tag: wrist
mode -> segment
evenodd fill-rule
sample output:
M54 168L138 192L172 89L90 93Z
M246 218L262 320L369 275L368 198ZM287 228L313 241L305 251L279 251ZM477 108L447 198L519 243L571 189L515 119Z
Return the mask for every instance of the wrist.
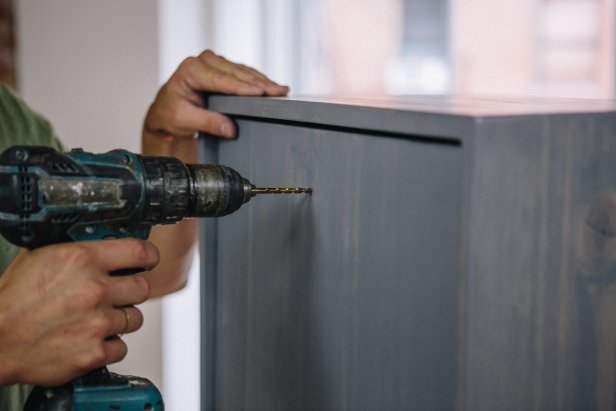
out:
M195 138L176 137L144 127L142 134L142 153L147 155L166 156L175 157L187 163L195 163L198 159L198 140Z

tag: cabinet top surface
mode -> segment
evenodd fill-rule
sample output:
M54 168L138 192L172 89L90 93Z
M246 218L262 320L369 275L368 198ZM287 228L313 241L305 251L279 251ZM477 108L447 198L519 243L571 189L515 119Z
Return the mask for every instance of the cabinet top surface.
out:
M616 101L608 100L575 99L559 98L501 97L430 96L296 96L280 98L257 98L262 101L256 104L264 104L266 99L268 105L285 107L291 102L307 104L311 106L324 105L334 105L340 109L345 106L347 111L357 107L393 110L420 113L428 113L454 115L468 117L481 117L527 115L589 113L616 112ZM252 98L240 98L248 103Z
M343 96L299 96L279 98L261 97L246 97L209 95L208 105L211 109L229 114L272 120L287 121L408 133L424 133L436 135L451 135L451 131L457 131L465 127L472 127L479 120L496 120L516 117L573 115L578 114L616 114L616 101L554 98L532 98L437 96L364 96L349 97Z
M594 100L554 98L488 97L437 96L361 96L359 97L299 97L295 100L319 103L339 104L349 106L359 106L416 112L446 114L476 117L547 114L605 112L616 112L616 102L608 100Z

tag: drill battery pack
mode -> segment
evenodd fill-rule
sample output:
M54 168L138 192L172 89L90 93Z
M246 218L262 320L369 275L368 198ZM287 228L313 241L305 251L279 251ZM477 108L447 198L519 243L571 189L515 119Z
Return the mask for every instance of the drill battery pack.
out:
M35 387L24 407L24 411L109 411L113 410L130 411L164 411L162 397L155 385L145 378L109 373L105 367L91 372L83 377L63 386L53 388Z

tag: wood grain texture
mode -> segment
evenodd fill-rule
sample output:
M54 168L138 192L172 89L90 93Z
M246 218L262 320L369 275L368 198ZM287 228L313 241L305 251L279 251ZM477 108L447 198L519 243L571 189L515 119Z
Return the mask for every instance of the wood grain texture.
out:
M444 105L439 113L436 99L425 113L426 102L368 102L365 108L337 101L327 106L319 101L215 97L213 108L235 114L241 134L238 141L207 144L209 160L229 165L257 184L313 186L313 196L257 197L232 216L208 221L201 254L205 257L204 322L204 410L369 410L442 409L477 410L612 409L616 408L616 185L616 111L612 103L584 103L584 111L558 100L550 104L533 101L512 111L496 107Z
M614 409L614 384L616 336L613 317L616 310L616 297L612 279L615 273L614 250L608 246L616 210L610 200L616 187L616 126L613 115L581 115L501 119L482 123L473 144L474 152L469 254L469 289L466 336L467 344L463 382L467 400L459 406L465 409Z
M238 212L218 222L217 267L217 305L215 409L276 410L336 410L424 408L430 406L452 409L455 385L456 311L460 208L461 147L364 136L281 125L239 121L241 136L238 142L220 143L218 161L235 168L257 184L311 186L316 190L312 196L258 197Z

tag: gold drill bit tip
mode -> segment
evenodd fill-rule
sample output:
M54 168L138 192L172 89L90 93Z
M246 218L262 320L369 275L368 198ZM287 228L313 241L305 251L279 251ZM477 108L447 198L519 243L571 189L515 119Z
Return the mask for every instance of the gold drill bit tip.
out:
M314 190L311 188L298 188L300 187L291 188L290 187L278 188L252 187L251 191L253 195L260 194L282 194L305 193L310 194Z

